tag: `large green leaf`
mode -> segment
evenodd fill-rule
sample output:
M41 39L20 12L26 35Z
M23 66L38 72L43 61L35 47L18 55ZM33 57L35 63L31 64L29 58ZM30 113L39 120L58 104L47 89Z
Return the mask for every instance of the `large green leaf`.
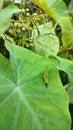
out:
M19 10L17 6L13 5L9 5L9 6L5 8L0 10L0 32L2 32L2 33L6 30L10 23L10 19L13 13L19 12Z
M72 61L58 57L59 56L52 56L49 58L57 68L58 69L63 71L67 73L69 82L70 83L66 85L66 89L69 95L69 102L72 103L73 103L73 61Z
M3 130L7 129L8 130L70 130L71 121L70 119L70 115L68 109L68 97L61 83L58 72L56 68L51 62L50 60L36 54L35 54L29 50L17 46L9 43L10 42L6 42L6 46L10 53L10 60L8 60L1 55L0 56L0 129ZM46 80L49 81L46 85ZM49 74L48 75L44 75L45 73ZM45 76L46 79L43 77Z

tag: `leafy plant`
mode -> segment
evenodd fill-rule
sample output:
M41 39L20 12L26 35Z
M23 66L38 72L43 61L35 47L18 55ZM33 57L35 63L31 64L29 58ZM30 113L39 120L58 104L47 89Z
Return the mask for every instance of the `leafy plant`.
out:
M0 129L5 130L6 128L9 130L17 130L15 129L21 130L25 129L27 130L31 129L37 130L49 130L47 129L54 130L52 129L61 130L69 130L70 128L70 117L68 109L68 97L63 87L56 67L52 64L51 60L47 59L45 61L45 58L34 53L28 50L18 46L10 44L7 40L6 42L6 46L10 53L10 60L7 59L1 55L0 56L0 85L1 83L0 90ZM48 77L48 84L46 89L46 83L44 79L44 74L47 68Z
M66 6L62 0L58 0L53 1L49 0L31 0L46 12L45 14L43 11L40 12L41 9L38 9L38 13L29 14L29 11L24 9L19 11L19 9L15 6L11 5L4 9L1 9L0 15L1 21L1 26L0 30L1 36L4 40L5 42L5 46L9 52L10 58L8 59L1 55L0 56L0 112L0 129L5 130L6 128L9 130L17 130L15 129L22 130L24 129L29 130L37 130L35 129L44 130L49 130L47 129L54 130L52 129L61 130L70 130L71 126L71 121L70 114L68 109L69 105L69 103L73 103L73 95L72 97L73 89L73 61L72 61L59 57L59 52L64 53L62 52L66 52L67 55L68 50L72 50L72 39L73 41L72 34L72 29L73 27ZM63 86L59 74L59 70L60 70L64 71L67 75L68 79L68 83ZM55 33L55 29L57 24L59 24L62 30L62 41L61 46L59 40ZM17 12L18 12L18 19L14 20L12 15ZM28 49L23 48L28 46L31 42L32 45L31 50L26 50ZM9 26L14 28L8 30L9 36L6 31L5 33L6 30ZM13 43L23 46L21 47L14 45ZM4 12L6 12L6 15L4 15ZM11 13L8 12L11 10ZM30 32L30 36L28 35ZM31 51L32 49L34 52ZM50 19L52 18L53 20ZM68 96L69 93L69 98ZM11 19L11 23L10 22Z
M62 50L60 51L64 50L64 51L68 49L68 48L72 49L73 37L72 36L73 32L73 28L72 24L70 20L69 14L67 9L66 6L62 0L60 1L55 0L55 1L52 2L51 0L45 0L41 1L37 0L36 2L36 0L32 0L32 2L33 2L39 6L41 8L48 14L49 14L49 16L53 18L54 22L55 20L56 22L57 23L61 26L62 30Z

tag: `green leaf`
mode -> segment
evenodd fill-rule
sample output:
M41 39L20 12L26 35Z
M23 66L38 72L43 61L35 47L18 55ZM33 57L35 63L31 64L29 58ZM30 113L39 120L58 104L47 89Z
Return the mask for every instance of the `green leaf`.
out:
M3 4L3 0L0 0L0 9L2 9Z
M59 56L52 56L48 59L51 60L58 70L61 70L67 73L69 82L70 83L65 86L68 94L69 94L69 102L72 103L73 103L73 61L72 61L58 57Z
M48 57L50 55L56 55L58 53L59 49L59 41L57 37L55 35L51 34L40 34L42 35L38 35L36 39L35 37L33 44L35 49L35 52L46 57Z
M72 46L73 44L73 26L69 19L67 18L63 18L65 19L60 20L60 24L62 28L62 39L63 45L65 49L68 47Z
M65 49L70 46L73 45L73 26L70 21L69 14L68 10L65 4L62 0L52 0L54 1L50 0L39 0L35 1L37 0L32 0L32 2L33 2L41 8L48 14L50 14L48 15L54 19L52 20L54 20L61 26L62 30L62 39L63 45Z
M38 31L39 31L40 34L54 34L54 28L52 26L52 22L48 22L46 23L45 23L41 25L38 26L38 30L36 29L33 29L33 36L35 39L38 35Z
M46 58L33 53L29 50L23 48L9 43L7 40L6 45L6 46L10 53L10 60L8 60L1 55L0 56L0 129L3 130L7 129L8 130L70 130L71 120L70 121L70 116L68 108L68 97L64 89L60 80L58 72L56 68L49 59ZM46 80L45 81L44 77L44 73L47 72L48 76L47 77L45 76ZM48 81L47 87L46 85L46 81L47 79Z
M17 6L13 5L9 5L9 6L5 8L0 10L0 32L3 33L8 27L9 26L11 17L13 13L19 12L19 10Z
M56 35L55 37L54 28L52 26L52 22L49 22L38 26L38 30L36 29L33 30L33 35L34 39L33 44L35 52L46 57L48 57L48 56L53 54L56 55L58 53L59 49L59 41L57 37ZM39 35L38 33L39 30Z
M65 4L62 0L52 0L54 1L50 0L36 0L38 1L34 0L30 0L33 2L35 2L33 3L37 5L45 11L45 12L49 14L49 16L50 16L55 20L58 22L62 19L60 18L69 17L67 8Z
M69 103L72 103L73 105L73 86L72 86L69 84L68 84L64 87L66 87L66 90L69 96Z

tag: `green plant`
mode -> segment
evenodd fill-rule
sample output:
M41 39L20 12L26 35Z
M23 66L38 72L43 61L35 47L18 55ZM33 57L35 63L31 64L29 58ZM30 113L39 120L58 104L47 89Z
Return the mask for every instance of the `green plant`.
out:
M62 130L69 130L70 128L70 117L68 109L68 97L62 85L58 72L57 68L52 64L51 60L47 59L45 59L45 57L40 56L28 50L18 46L10 44L9 42L6 42L6 46L10 53L10 60L7 59L0 55L0 85L1 83L0 90L0 129L5 130L6 128L9 130L13 130L19 129L17 130L22 130L26 128L26 130L33 130L31 129L38 130L42 129L45 130L51 129ZM48 77L47 76L48 83L46 89L46 83L44 79L44 74L46 70L46 66L47 67Z
M72 39L73 41L72 34L72 29L73 27L66 7L63 1L61 0L56 0L52 2L51 0L32 0L32 1L45 11L53 20L47 18L47 21L40 22L36 25L38 18L42 18L46 14L42 11L41 15L37 15L37 18L32 15L28 16L28 20L27 21L26 16L24 22L22 17L21 19L22 14L21 9L19 13L19 19L18 21L14 20L14 24L18 25L22 24L18 28L20 32L20 29L22 25L27 27L28 26L27 22L33 20L35 21L36 28L34 28L34 24L32 27L31 36L33 38L32 42L33 46L32 46L31 50L15 45L16 43L16 37L13 41L10 36L5 33L6 30L9 25L10 19L13 13L15 13L19 11L19 9L14 6L11 7L16 8L14 12L11 10L11 14L7 13L9 15L1 15L5 13L1 13L3 12L8 11L12 8L10 7L10 6L1 11L0 15L3 19L0 20L1 24L0 33L5 42L5 46L10 54L10 58L8 59L1 55L0 56L0 111L0 128L1 130L5 130L6 128L9 130L24 130L22 129L31 130L48 130L48 129L52 130L56 129L57 130L70 130L71 126L71 120L69 111L68 106L69 108L69 103L73 103L73 95L72 97L73 89L73 61L68 60L58 56L57 55L60 51L62 55L65 51L67 55L68 49L72 50ZM62 43L61 46L58 38L55 34L55 28L58 23L61 26L62 30ZM68 83L63 86L59 73L59 70L64 71L67 75L68 79ZM24 30L25 33L21 30L22 35L20 43L24 44L22 40L24 36L25 38L25 42L26 44L26 39L27 37L29 42L30 38L27 34L25 34L27 31L28 30ZM13 29L12 33L12 35L14 30L16 35L16 32L17 26ZM4 19L4 23L4 27L2 23ZM30 26L32 24L29 24L29 28ZM33 50L34 52L30 51ZM6 21L9 20L9 22ZM18 35L18 30L17 33Z

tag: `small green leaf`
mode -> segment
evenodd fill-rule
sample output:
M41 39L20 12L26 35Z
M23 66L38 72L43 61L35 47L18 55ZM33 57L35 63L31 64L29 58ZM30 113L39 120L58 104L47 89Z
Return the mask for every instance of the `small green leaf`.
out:
M48 56L53 54L56 55L58 53L59 49L59 41L57 37L54 32L54 28L52 26L52 22L48 22L50 23L46 23L42 25L40 25L38 26L38 30L36 29L33 30L33 35L34 39L33 44L35 52L46 57L48 57ZM39 29L39 33L38 35L38 31Z
M10 53L10 60L8 60L1 55L0 56L0 129L3 130L7 129L8 130L70 130L71 121L70 119L70 115L68 109L68 97L63 87L59 77L58 72L56 68L49 59L46 58L33 53L29 50L17 46L8 42L6 42L6 46ZM44 78L44 73L46 70L46 66L47 64L48 80L48 85L46 89Z
M3 33L8 27L10 23L10 19L13 13L19 12L19 10L17 6L13 5L9 5L9 6L5 8L0 10L0 32Z
M33 36L35 39L38 35L38 31L39 30L39 31L40 34L54 34L54 29L52 25L52 22L49 22L45 23L41 25L38 26L38 29L38 30L37 31L37 29L33 29Z
M38 37L34 39L33 45L34 45L35 52L46 57L50 56L51 55L56 55L58 53L59 49L59 41L57 37L55 35L51 34L42 34L44 35L40 34L42 35L38 35Z

